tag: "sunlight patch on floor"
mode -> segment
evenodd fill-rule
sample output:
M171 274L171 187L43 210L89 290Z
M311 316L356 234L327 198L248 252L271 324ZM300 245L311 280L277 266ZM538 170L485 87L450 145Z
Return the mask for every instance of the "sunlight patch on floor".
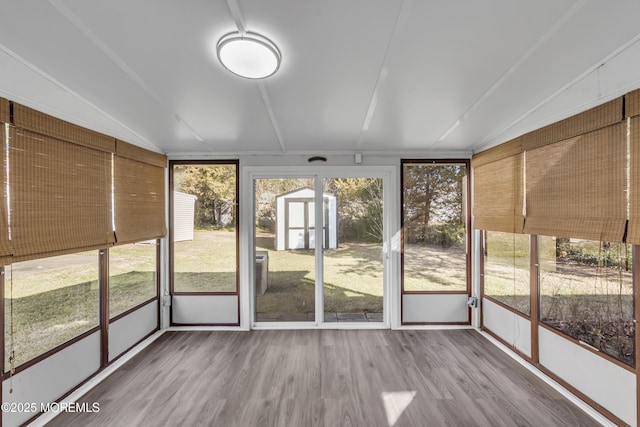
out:
M416 395L417 391L399 391L397 392L382 392L381 395L387 417L388 424L390 427L394 426L402 414L411 403Z

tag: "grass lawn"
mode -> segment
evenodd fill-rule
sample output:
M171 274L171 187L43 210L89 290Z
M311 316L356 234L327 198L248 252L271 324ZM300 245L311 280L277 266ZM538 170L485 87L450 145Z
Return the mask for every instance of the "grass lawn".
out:
M355 312L382 313L383 289L382 248L381 244L350 243L341 243L339 249L326 249L324 259L324 306L326 312L350 313ZM256 250L269 252L269 286L264 295L258 295L256 299L256 313L272 313L307 314L315 312L315 261L314 250L293 250L277 251L273 249L273 234L259 233Z
M452 246L447 248L440 245L404 244L404 290L409 291L467 291L466 254L463 248Z
M194 240L174 242L174 291L179 292L236 292L236 236L235 231L194 231Z
M19 263L6 267L5 282L5 300L7 359L11 342L11 311L13 311L13 344L16 354L16 366L98 325L98 251L83 253ZM622 336L633 329L632 320L633 309L631 272L588 266L566 266L555 261L555 247L543 240L540 248L543 259L540 278L541 319L557 328L583 328L585 336L597 335L599 329L621 338L620 350L606 349L613 338L602 344L594 342L610 354L617 352L630 353L628 342ZM369 243L341 242L339 248L326 250L324 258L324 303L326 312L351 313L382 313L383 289L382 245ZM315 259L313 250L274 251L274 234L257 233L256 250L269 252L269 286L265 294L255 297L258 314L288 313L306 321L315 308ZM192 242L176 242L175 285L177 290L232 292L236 290L236 262L235 231L197 231ZM155 296L155 245L125 245L110 249L110 312L112 316ZM406 245L405 250L405 288L417 290L464 290L466 269L464 253L458 249L444 249L438 246ZM518 244L514 253L513 238L493 240L485 267L485 292L495 298L524 312L528 312L529 296L528 251ZM586 245L586 252L602 250Z
M65 257L72 262L72 266L59 268L57 257L41 260L29 261L6 267L5 294L5 341L6 345L5 370L9 369L9 357L12 342L15 353L15 367L61 344L98 325L99 304L98 299L98 260L97 252ZM15 268L12 280L10 269ZM13 319L13 340L11 336L12 321Z
M157 295L156 246L147 244L132 244L113 247L109 250L109 310L111 318Z
M496 232L488 232L485 243L486 249L484 264L484 294L489 296L527 315L530 315L530 284L529 261L529 236Z
M341 243L340 248L325 251L324 278L325 310L333 312L382 312L383 279L382 260L382 248L381 244ZM176 291L234 292L236 288L236 263L235 231L195 231L193 241L175 242L175 267L174 287ZM274 312L302 314L313 313L315 309L315 259L313 250L274 251L274 234L259 232L256 237L256 250L269 252L269 286L264 295L257 296L256 305L258 313Z
M19 365L99 325L98 251L74 254L23 262L5 267L5 302L6 348L5 369L9 369L8 361L11 343L11 322L13 318L13 345L15 353L15 366ZM110 249L110 267L109 296L110 315L113 316L156 296L155 265L156 246L147 245L124 245Z

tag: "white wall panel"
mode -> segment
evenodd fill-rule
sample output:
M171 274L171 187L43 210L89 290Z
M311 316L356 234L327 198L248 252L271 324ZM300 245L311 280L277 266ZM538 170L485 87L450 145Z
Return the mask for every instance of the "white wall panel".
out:
M527 356L531 357L531 324L529 320L521 316L517 315L501 306L483 298L482 304L483 316L483 326L495 334L517 350Z
M235 295L174 295L172 299L172 305L173 323L180 324L238 324L238 297Z
M9 393L10 387L9 379L3 382L3 403L36 403L37 405L51 403L85 380L100 368L100 333L97 332L13 376L13 393ZM11 427L21 425L36 414L27 412L18 413L12 412L2 412L2 426Z
M109 359L110 361L117 357L153 331L158 328L158 302L154 300L143 307L109 324Z
M548 369L625 422L632 426L636 426L636 379L634 374L572 342L540 326L539 331L539 354L540 364Z
M402 321L406 323L444 323L465 322L469 322L469 312L466 304L468 297L466 294L404 294L402 300L403 304L402 309Z

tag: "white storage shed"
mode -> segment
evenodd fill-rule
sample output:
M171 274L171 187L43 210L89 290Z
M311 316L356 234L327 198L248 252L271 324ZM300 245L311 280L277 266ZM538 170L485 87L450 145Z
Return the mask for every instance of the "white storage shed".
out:
M314 192L312 188L306 187L276 196L276 250L297 249L314 249L316 236L315 229L315 205ZM330 193L323 193L324 205L323 211L324 215L323 242L323 248L337 248L338 239L337 216L337 196Z
M174 242L194 240L195 201L197 200L197 196L181 192L175 191L173 193L173 204L174 220L172 233L173 235Z

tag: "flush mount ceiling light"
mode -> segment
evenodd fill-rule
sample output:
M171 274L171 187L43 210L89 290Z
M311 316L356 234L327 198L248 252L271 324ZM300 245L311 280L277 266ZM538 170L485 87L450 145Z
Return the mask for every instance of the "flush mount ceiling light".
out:
M217 48L217 55L219 60L224 67L231 72L239 76L250 79L260 79L268 77L274 74L279 68L281 61L281 55L279 50L275 44L265 37L256 33L248 32L242 34L239 32L232 32L225 35L218 41Z

